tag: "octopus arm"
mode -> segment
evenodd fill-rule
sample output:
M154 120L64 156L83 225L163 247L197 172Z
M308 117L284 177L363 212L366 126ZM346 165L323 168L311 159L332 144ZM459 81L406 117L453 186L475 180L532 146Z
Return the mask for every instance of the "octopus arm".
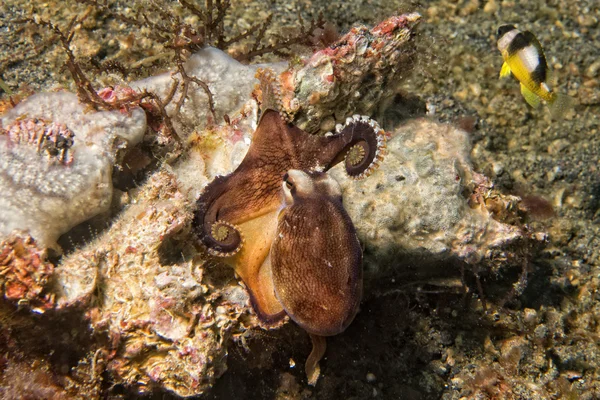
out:
M194 221L194 227L202 244L206 246L210 254L222 257L234 256L240 249L243 241L242 232L239 228L240 224L276 210L280 205L280 186L282 177L287 170L298 164L297 157L293 154L296 149L292 141L297 128L289 127L276 112L269 110L262 116L251 145L245 158L235 171L229 175L215 178L205 189L197 202ZM290 129L292 134L288 134Z
M323 166L327 170L340 162L344 161L347 174L354 179L362 179L370 175L379 165L386 153L387 134L380 128L377 122L365 116L356 115L347 119L344 125L338 124L335 134L329 134L319 139L321 149L319 157Z
M239 251L243 242L242 236L238 228L230 222L220 219L219 210L223 195L229 190L230 186L229 184L230 176L219 176L212 181L204 190L197 202L192 225L201 243L206 247L210 254L218 256L228 256L233 255Z

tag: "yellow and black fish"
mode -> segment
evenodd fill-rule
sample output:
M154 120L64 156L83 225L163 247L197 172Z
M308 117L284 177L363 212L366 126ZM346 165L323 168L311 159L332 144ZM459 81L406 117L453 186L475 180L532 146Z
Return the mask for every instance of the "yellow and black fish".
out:
M541 98L547 102L553 116L557 118L563 115L572 105L572 99L566 95L560 94L551 89L548 79L548 67L542 47L536 37L529 31L521 32L512 25L503 25L498 28L497 36L498 40L497 45L504 59L500 74L501 79L512 74L520 82L521 92L528 104L535 108L539 106Z

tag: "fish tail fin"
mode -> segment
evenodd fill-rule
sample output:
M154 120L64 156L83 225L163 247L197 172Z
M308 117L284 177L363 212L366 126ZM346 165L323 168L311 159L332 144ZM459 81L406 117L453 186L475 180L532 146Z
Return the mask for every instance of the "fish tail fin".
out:
M552 97L548 102L550 111L553 119L558 120L563 118L567 112L574 108L575 103L575 99L567 95L559 93L554 93Z
M521 93L524 98L531 107L535 108L539 107L540 103L540 99L538 95L537 95L521 83L520 86L521 89Z

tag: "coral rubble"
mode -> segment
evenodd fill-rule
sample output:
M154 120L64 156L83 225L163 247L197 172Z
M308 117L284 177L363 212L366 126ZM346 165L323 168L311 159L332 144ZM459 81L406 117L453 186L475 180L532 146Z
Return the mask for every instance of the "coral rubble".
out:
M207 389L226 369L226 344L241 315L247 314L247 297L234 281L221 287L212 287L202 258L185 238L191 217L190 204L178 187L176 176L166 172L158 172L148 181L110 229L89 246L65 258L56 272L57 285L69 286L67 291L58 287L57 306L63 309L88 298L88 313L92 329L97 332L105 332L112 344L104 356L108 362L108 368L118 380L143 392L159 386L183 396L198 394ZM82 262L87 264L88 276L81 274ZM96 270L100 277L95 279Z
M352 114L371 115L376 112L386 97L394 94L397 87L408 75L412 68L416 51L413 40L415 29L421 17L417 12L396 17L389 18L370 30L363 26L353 28L335 44L316 53L308 59L302 68L285 71L280 77L284 90L294 88L284 99L283 106L294 118L294 123L307 132L331 131L336 122Z

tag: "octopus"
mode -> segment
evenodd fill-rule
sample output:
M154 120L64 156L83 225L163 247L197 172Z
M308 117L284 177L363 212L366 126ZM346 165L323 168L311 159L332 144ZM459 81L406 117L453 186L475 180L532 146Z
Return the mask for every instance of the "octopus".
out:
M307 173L299 170L290 170L284 176L283 188L285 205L278 215L277 235L271 246L271 271L275 295L288 315L312 337L313 349L306 363L307 376L313 385L319 376L318 362L325 352L325 336L335 335L345 330L357 313L362 295L362 250L351 219L343 207L341 191L338 182L322 172Z
M280 107L265 107L245 157L235 171L228 175L218 177L208 184L196 203L193 226L199 240L209 253L234 268L248 291L251 304L262 326L266 328L277 327L288 316L310 335L314 347L305 364L309 384L315 385L320 372L318 364L326 349L325 337L341 333L352 321L358 310L362 294L362 251L352 222L343 207L340 186L325 173L339 162L344 162L346 174L355 179L362 179L373 173L385 155L386 134L373 119L357 115L347 118L344 124L337 124L335 132L319 136L307 133L292 124L289 117ZM263 87L263 99L267 99L269 87Z

